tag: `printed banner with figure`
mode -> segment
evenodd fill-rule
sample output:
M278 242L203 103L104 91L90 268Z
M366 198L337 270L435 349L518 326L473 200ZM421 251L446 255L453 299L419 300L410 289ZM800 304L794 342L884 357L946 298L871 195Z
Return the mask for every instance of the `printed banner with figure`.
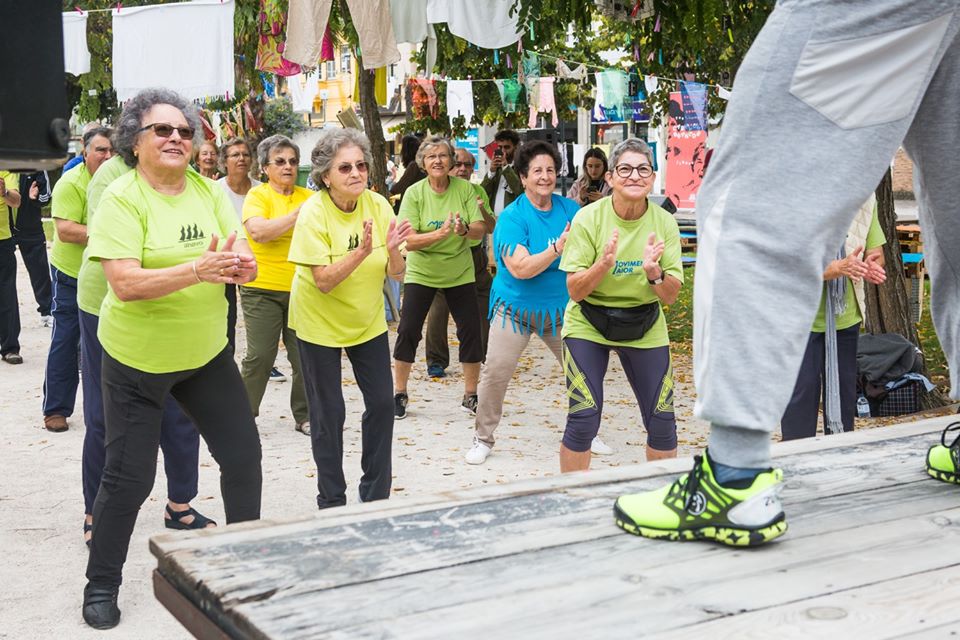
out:
M665 154L666 158L665 193L679 208L693 208L703 175L703 164L706 151L707 131L703 128L688 129L686 125L686 116L681 92L671 92L670 97L667 145Z

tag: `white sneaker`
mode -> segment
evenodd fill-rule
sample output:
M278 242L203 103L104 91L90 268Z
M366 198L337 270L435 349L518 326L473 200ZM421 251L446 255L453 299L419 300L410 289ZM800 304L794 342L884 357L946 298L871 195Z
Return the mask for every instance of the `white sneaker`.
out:
M46 315L41 317L41 326L47 328L51 328L53 325L53 319L51 315Z
M469 452L465 456L465 460L468 464L477 465L481 464L486 460L492 449L491 447L482 442L477 440Z
M610 455L614 453L613 449L606 444L597 436L592 440L591 447L591 452L596 455Z

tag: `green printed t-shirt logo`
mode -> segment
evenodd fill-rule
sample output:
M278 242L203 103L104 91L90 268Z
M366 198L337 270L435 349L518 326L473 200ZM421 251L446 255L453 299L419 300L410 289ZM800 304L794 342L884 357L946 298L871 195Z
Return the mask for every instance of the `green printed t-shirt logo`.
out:
M352 251L358 248L360 244L360 238L359 234L353 234L348 236L347 249L348 251Z
M622 276L631 275L638 276L644 273L642 269L643 261L642 259L636 260L625 260L617 259L614 267L612 271L612 275L617 276Z
M203 230L199 229L197 224L189 225L189 224L180 227L179 243L184 243L184 248L192 248L203 244L202 240L206 237Z

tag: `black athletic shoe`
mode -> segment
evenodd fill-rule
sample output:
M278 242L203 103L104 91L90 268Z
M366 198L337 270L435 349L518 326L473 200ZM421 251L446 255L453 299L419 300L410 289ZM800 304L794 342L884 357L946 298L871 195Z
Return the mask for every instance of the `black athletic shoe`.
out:
M405 393L397 393L394 398L395 414L395 419L404 419L406 416L406 408L408 404L408 395Z
M109 629L117 626L120 620L121 613L117 605L119 587L113 586L97 586L89 582L85 587L82 612L84 620L90 627L101 630Z

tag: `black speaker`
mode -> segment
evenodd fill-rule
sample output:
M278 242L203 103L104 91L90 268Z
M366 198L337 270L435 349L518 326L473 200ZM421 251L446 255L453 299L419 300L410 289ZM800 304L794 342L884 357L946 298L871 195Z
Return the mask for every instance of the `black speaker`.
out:
M0 58L3 62L4 71L0 84L0 169L28 172L54 169L62 165L66 158L69 139L68 110L64 77L64 60L61 11L63 3L59 0L0 0L3 33L0 37Z

